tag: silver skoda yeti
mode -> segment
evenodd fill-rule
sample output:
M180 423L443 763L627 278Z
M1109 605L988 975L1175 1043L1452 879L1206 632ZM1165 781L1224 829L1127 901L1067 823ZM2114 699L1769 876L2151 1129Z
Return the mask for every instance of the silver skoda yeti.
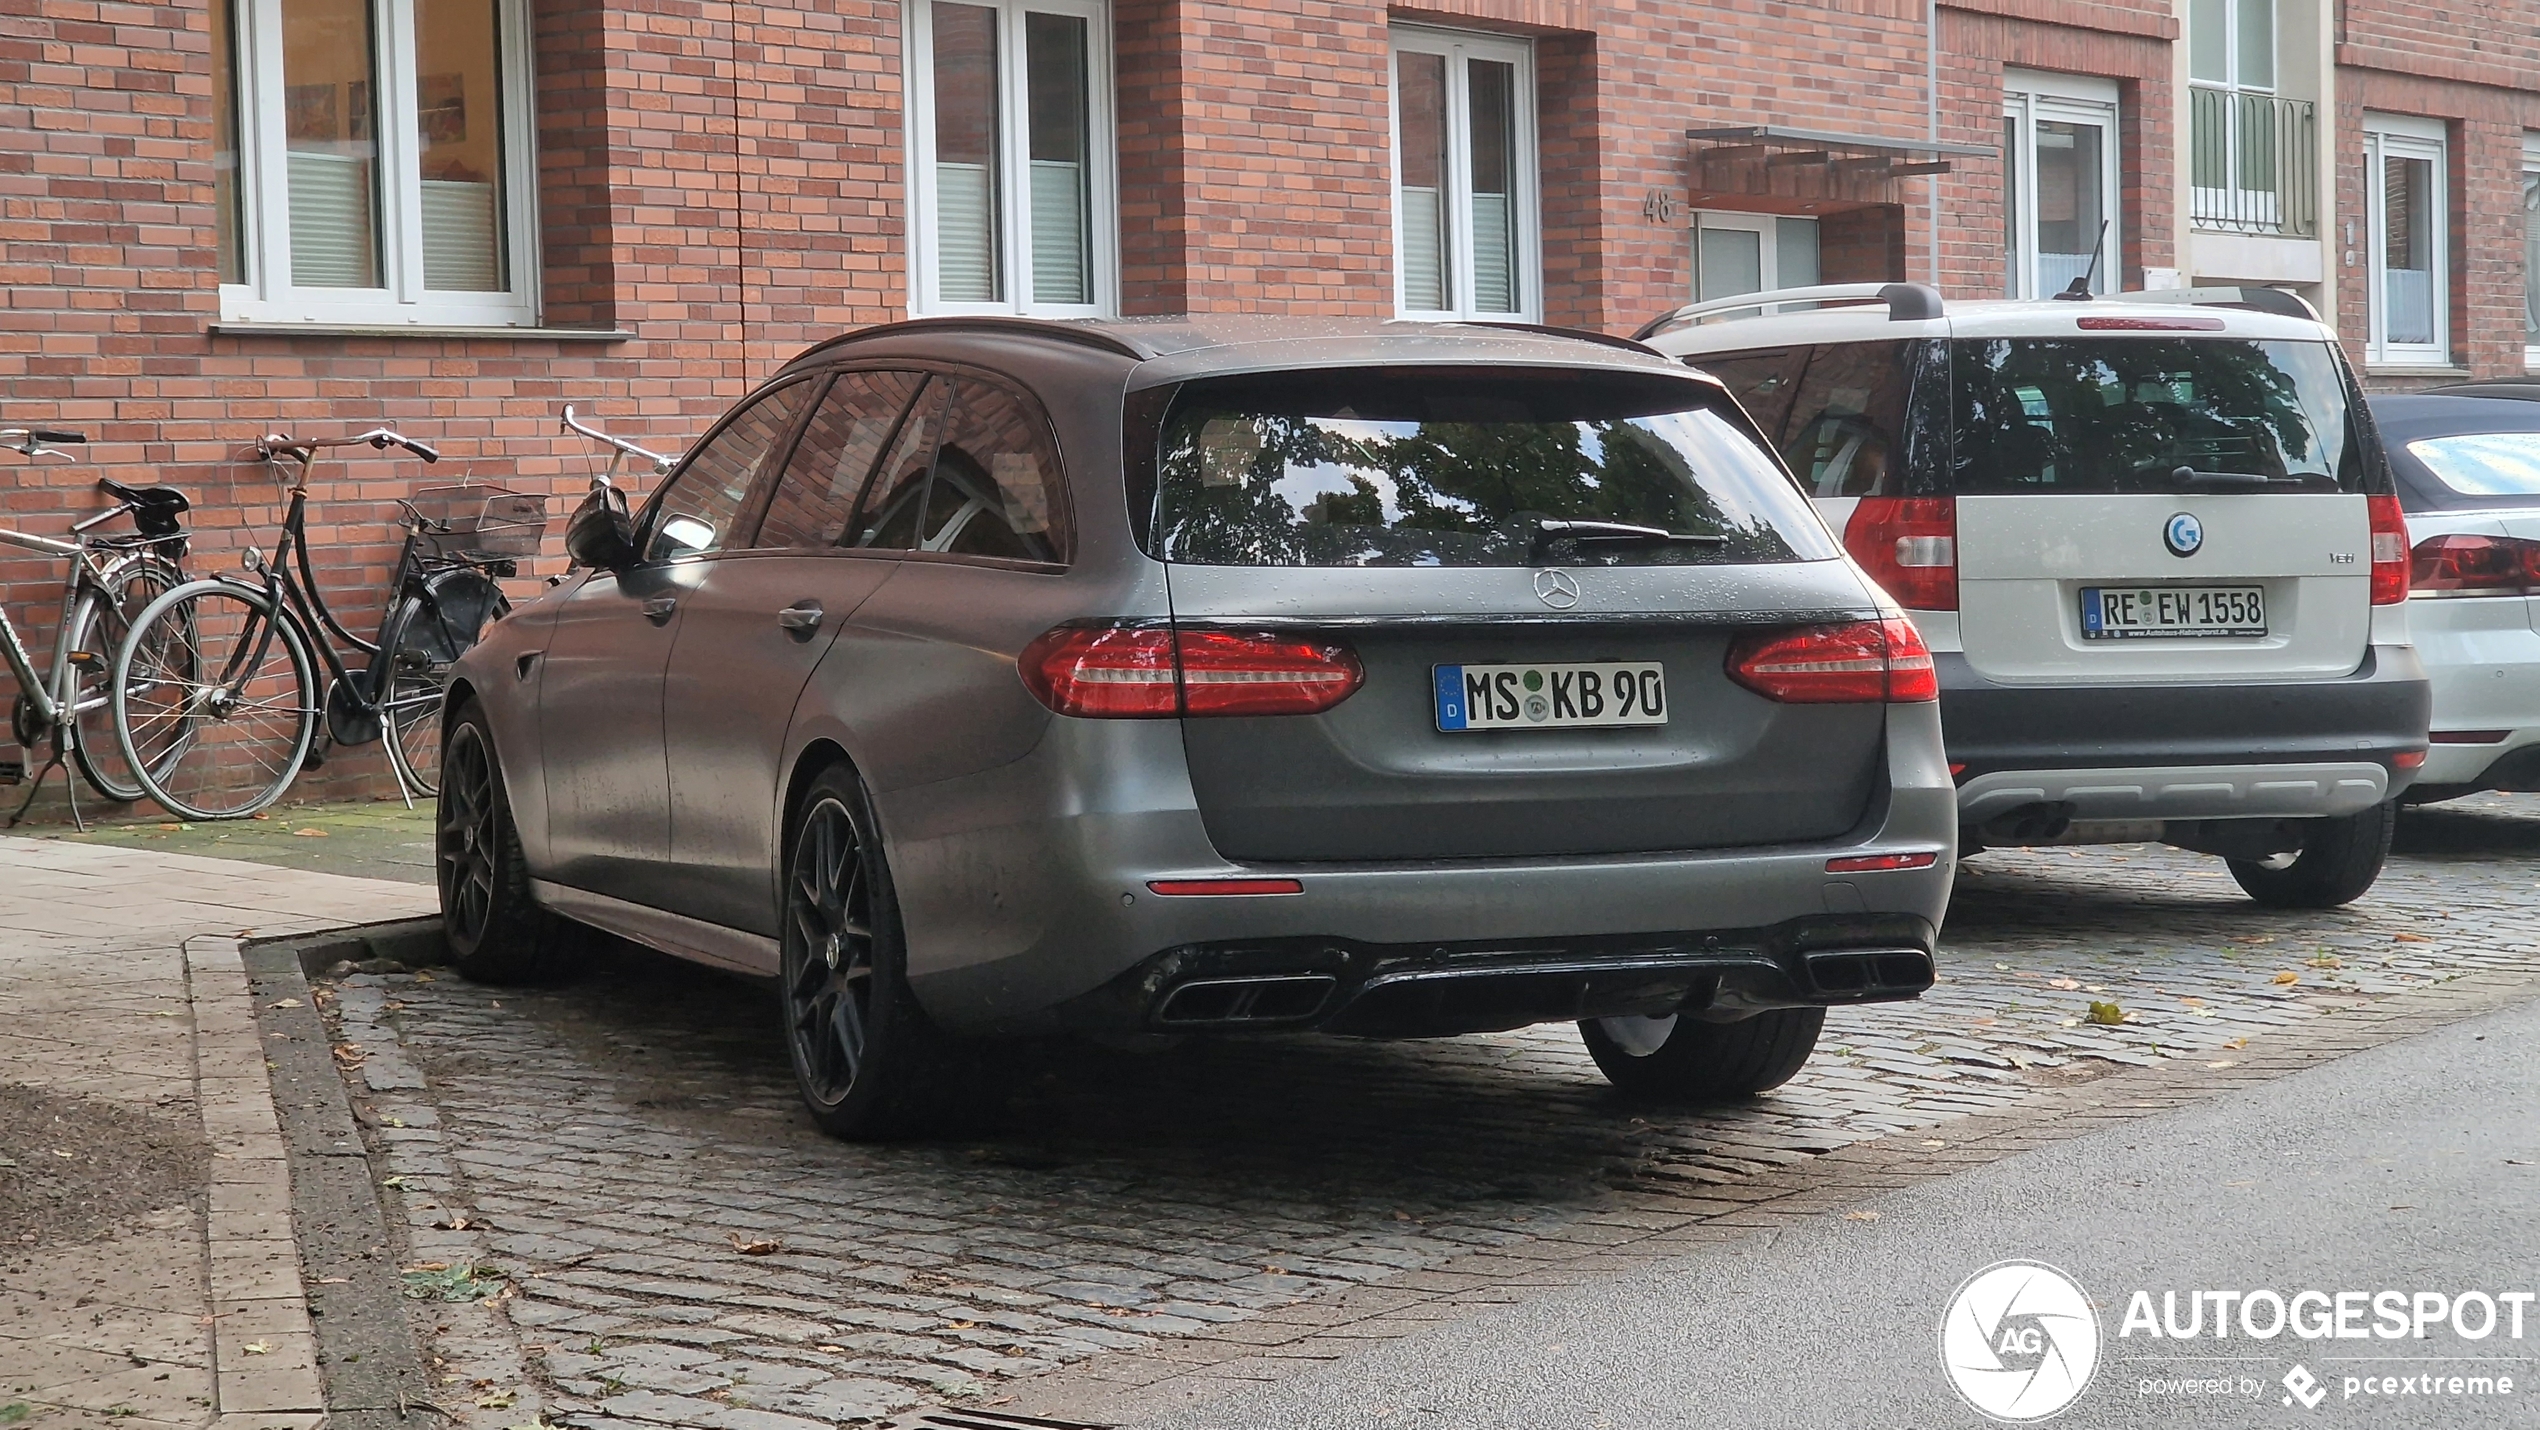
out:
M2334 334L2295 296L2267 289L2208 289L2091 300L1949 303L1919 284L1786 290L1682 308L1644 329L1641 339L1725 381L1780 450L1856 559L1907 609L1936 654L1948 754L1959 788L1962 848L2155 840L2224 857L2242 888L2264 905L2323 908L2358 898L2379 876L2400 794L2426 760L2429 688L2406 629L2410 550L2391 472Z

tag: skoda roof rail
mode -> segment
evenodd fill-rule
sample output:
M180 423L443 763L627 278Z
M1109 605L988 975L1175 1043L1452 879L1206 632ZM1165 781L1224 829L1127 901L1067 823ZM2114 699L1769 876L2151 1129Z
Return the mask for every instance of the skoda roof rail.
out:
M1855 304L1885 301L1892 321L1911 321L1939 318L1943 313L1943 301L1937 290L1919 283L1894 282L1826 285L1774 290L1709 300L1680 307L1650 322L1633 335L1634 341L1644 341L1660 332L1722 314L1774 309L1791 304Z

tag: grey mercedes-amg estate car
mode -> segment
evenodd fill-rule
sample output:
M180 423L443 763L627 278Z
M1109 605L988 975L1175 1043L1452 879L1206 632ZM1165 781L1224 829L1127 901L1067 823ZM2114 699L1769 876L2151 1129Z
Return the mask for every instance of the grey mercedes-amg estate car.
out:
M1910 624L1865 580L1721 386L1632 343L1513 327L1211 318L1083 323L971 318L894 323L814 346L733 408L632 517L597 492L572 523L576 574L499 622L461 663L449 693L438 851L447 933L462 972L496 980L539 976L560 957L559 917L779 983L783 1032L813 1116L839 1136L877 1136L921 1123L956 1037L1061 1031L1165 1034L1303 1029L1375 1037L1450 1035L1577 1019L1600 1066L1624 1089L1683 1098L1756 1092L1790 1077L1810 1053L1827 1005L1912 997L1929 986L1957 839L1929 656Z

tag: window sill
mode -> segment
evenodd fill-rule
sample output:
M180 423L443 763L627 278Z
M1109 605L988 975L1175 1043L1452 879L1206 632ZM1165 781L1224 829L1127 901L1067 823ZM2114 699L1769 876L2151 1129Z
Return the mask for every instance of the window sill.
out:
M373 324L330 322L216 321L207 330L215 336L309 338L387 337L500 341L552 341L614 343L634 340L634 333L622 330L484 325Z

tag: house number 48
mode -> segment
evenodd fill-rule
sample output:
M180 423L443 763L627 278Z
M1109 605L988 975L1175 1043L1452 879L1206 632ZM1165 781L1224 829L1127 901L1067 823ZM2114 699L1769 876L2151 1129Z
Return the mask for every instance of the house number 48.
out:
M1649 189L1642 205L1642 211L1646 221L1654 225L1671 226L1675 219L1677 204L1672 194L1662 189Z

